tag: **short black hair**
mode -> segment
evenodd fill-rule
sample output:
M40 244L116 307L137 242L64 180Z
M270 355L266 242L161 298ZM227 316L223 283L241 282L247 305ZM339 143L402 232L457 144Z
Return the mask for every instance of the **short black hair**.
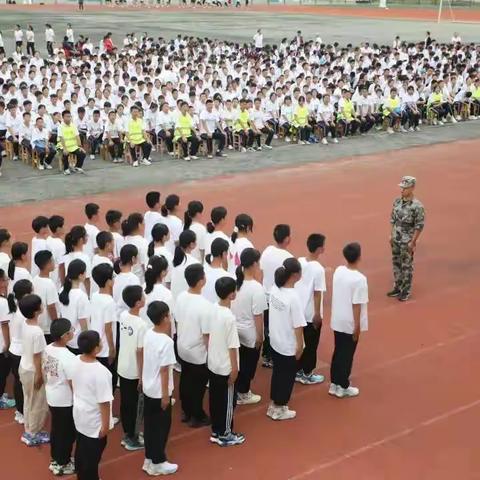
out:
M40 250L35 254L34 259L35 264L36 264L40 271L44 269L47 264L52 260L53 256L50 250Z
M215 283L215 290L217 294L220 299L226 299L230 295L235 292L237 287L236 282L233 278L229 277L220 277Z
M143 288L139 285L130 285L125 287L122 293L122 297L124 302L129 308L133 308L137 302L141 301L143 294Z
M157 191L151 191L147 193L145 198L147 206L150 208L152 208L156 205L160 203L161 194Z
M325 242L326 237L322 234L318 233L312 233L307 239L307 247L310 253L314 253L317 249L323 247Z
M284 242L286 238L288 238L291 234L291 230L289 225L285 224L279 224L275 226L273 233L274 240L279 244Z
M113 242L113 236L111 232L106 231L102 231L97 234L96 238L96 242L99 249L102 250L106 248L107 243L109 243Z
M52 341L58 341L64 334L68 333L71 329L71 323L68 319L64 318L59 318L52 321L50 328L50 333Z
M9 241L11 239L11 235L10 233L7 229L3 228L1 228L0 231L0 246L5 242Z
M34 294L29 294L20 299L19 304L19 309L22 314L26 319L30 319L34 318L35 314L41 309L42 301L38 295Z
M33 219L32 224L32 229L37 233L39 233L41 229L46 228L48 228L49 224L49 220L47 217L43 216L38 216Z
M93 268L92 273L92 277L95 282L100 288L104 288L108 280L112 280L114 271L113 267L107 263L101 263Z
M85 205L85 215L86 215L88 219L90 219L99 212L100 208L98 204L93 203L89 203Z
M360 244L356 242L354 242L347 244L343 249L343 255L347 262L351 264L355 263L360 258L361 254L361 248Z
M198 263L187 266L184 273L187 284L191 288L195 287L198 283L200 281L205 278L205 273L204 269L202 265Z
M147 315L151 322L155 325L159 325L162 323L169 313L169 307L165 302L161 301L154 301L147 307Z
M111 226L116 223L120 221L122 217L122 212L121 212L117 210L108 210L106 213L105 218L107 225Z
M58 215L54 215L49 218L49 227L52 233L55 233L58 229L63 227L64 225L64 218Z
M89 354L93 352L95 348L100 345L100 337L98 332L93 330L88 330L80 333L78 340L78 347L81 353L85 354Z

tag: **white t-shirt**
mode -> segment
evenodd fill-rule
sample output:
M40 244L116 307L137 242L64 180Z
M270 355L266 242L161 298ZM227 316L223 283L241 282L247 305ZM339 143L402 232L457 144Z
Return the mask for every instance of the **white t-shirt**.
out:
M141 309L140 314L141 317L146 323L149 327L154 327L150 320L147 314L147 310L149 305L154 301L161 301L167 304L169 308L171 314L173 314L173 307L174 303L173 298L171 291L162 284L158 283L153 286L152 292L145 294L145 307ZM174 322L172 322L172 337L176 331Z
M17 311L11 316L11 320L9 324L10 342L9 352L17 356L21 356L23 348L22 345L22 335L23 327L25 324L25 317L21 313L17 306Z
M207 232L206 227L202 224L198 222L193 221L189 228L189 230L193 231L196 235L196 246L194 250L192 250L191 255L200 262L202 261L200 251L205 249L205 244Z
M150 329L145 334L144 341L143 364L144 364L142 377L143 393L150 398L160 399L163 396L160 372L161 367L168 367L168 395L171 396L174 388L173 375L173 366L176 362L173 340L167 335L162 333L158 333Z
M97 292L92 295L90 302L90 329L97 331L101 339L102 349L97 357L107 358L109 354L109 348L104 325L112 323L115 325L117 318L116 305L113 297L107 294ZM115 344L115 331L113 331L113 339Z
M50 277L54 282L58 291L61 287L61 283L59 278L58 267L66 253L65 245L62 239L60 238L49 236L46 241L47 248L52 254L54 260L55 266L55 271L51 272Z
M78 252L71 252L63 256L63 260L65 275L69 274L68 273L68 267L71 262L76 259L82 260L86 266L86 270L85 275L86 279L91 279L91 269L92 271L91 263L91 259L88 255L83 252L76 251ZM83 282L80 287L83 292L87 293Z
M297 292L292 288L278 288L275 284L270 291L269 316L269 326L270 342L273 349L278 353L285 356L294 356L296 352L296 338L294 329L306 326L306 323L301 302Z
M8 284L8 293L12 293L13 292L13 288L17 281L25 279L31 281L29 282L33 282L33 279L29 271L25 268L16 266L15 269L14 274L14 278Z
M322 297L320 307L320 314L323 319L323 295L326 290L325 270L321 264L317 261L308 261L305 257L301 257L298 259L302 268L302 275L300 280L295 285L296 290L302 303L304 310L305 318L307 323L311 323L314 315L314 302L313 300L314 292L322 292Z
M126 379L138 379L137 349L143 349L143 341L145 333L148 328L147 324L141 317L130 314L127 310L119 316L120 340L120 346L118 360L118 366L117 370L119 375Z
M33 237L31 243L31 272L32 278L39 274L39 270L37 266L34 261L36 253L43 250L48 250L47 240L42 238Z
M154 211L145 211L144 218L144 236L148 243L152 241L151 231L154 226L159 223L166 223L162 220L164 219L160 212Z
M9 312L8 302L6 298L0 296L0 329L1 325L5 324L9 325L11 320L11 315ZM0 332L0 355L5 352L6 346L5 340L3 336L1 329Z
M172 274L173 270L173 256L167 248L166 246L159 246L154 248L154 255L157 256L164 256L168 263L168 270L166 275L164 279L164 283L170 283L171 281Z
M55 284L51 279L37 276L33 280L33 291L42 299L43 311L38 320L39 325L45 334L50 334L50 328L51 322L55 319L51 319L47 307L51 305L56 305L58 314L59 306L58 293Z
M262 285L257 280L245 280L237 294L235 299L232 303L231 308L236 320L238 333L241 344L249 348L254 348L257 336L254 316L263 314L267 307L267 303L265 291ZM259 340L263 341L263 337Z
M239 237L241 238L237 238L235 242L231 242L230 246L229 257L229 271L234 274L236 269L241 264L240 259L242 252L247 248L254 248L253 244L249 239L244 237Z
M96 248L98 248L96 238L97 234L101 231L96 226L87 222L84 227L88 236L88 238L83 250L86 255L92 260Z
M211 245L213 241L217 238L222 238L227 241L230 245L231 242L230 239L224 232L215 230L213 233L206 232L205 239L205 245L204 243L205 251L205 256L211 253Z
M213 306L213 312L212 319L210 323L208 349L208 367L210 371L218 375L226 376L230 374L232 369L229 353L229 349L238 349L240 346L239 338L236 326L235 317L229 308L217 304ZM238 350L237 351L237 367L238 365Z
M73 405L73 394L69 382L72 378L73 368L75 364L76 356L65 347L58 347L53 344L49 344L45 349L42 360L42 368L45 380L45 386L47 401L48 405L54 407L68 407Z
M0 269L2 269L7 275L8 270L8 266L10 261L10 257L7 253L3 252L0 252Z
M335 331L351 334L354 332L354 327L353 304L361 304L360 325L360 331L368 331L368 315L367 311L368 301L368 286L366 277L360 271L350 269L345 266L339 266L335 271L333 278L332 299L331 328Z
M84 362L80 357L76 357L73 367L72 374L73 398L73 416L76 429L79 433L91 438L98 438L102 424L99 404L103 403L110 402L110 423L109 428L113 429L113 421L111 413L111 402L113 401L112 386L112 376L108 369L97 361L90 363Z
M34 355L43 352L46 346L45 338L42 329L37 325L30 325L25 322L22 328L22 354L20 363L20 367L24 370L29 371L35 371L35 368L33 359Z
M171 278L171 290L174 300L176 300L178 296L189 288L185 278L185 270L188 266L200 262L190 254L186 254L184 261L179 265L173 268Z
M205 262L204 268L206 280L206 284L202 290L202 294L206 299L212 303L218 303L219 299L216 293L215 286L216 281L220 278L225 277L229 277L235 279L236 277L222 268L214 268L209 264Z
M78 349L78 337L81 332L81 326L79 320L82 319L87 319L87 324L90 317L90 302L85 292L79 288L72 288L69 293L69 304L65 305L60 302L60 316L69 320L74 330L74 335L72 339L68 344L71 348Z
M276 270L283 265L283 262L288 258L294 257L286 250L273 245L269 245L263 252L260 259L260 267L263 272L263 285L267 294L267 296L274 285L274 275Z
M98 265L103 264L107 264L113 267L113 263L110 258L98 254L94 254L91 265L92 271ZM90 297L95 293L97 293L100 289L98 285L92 277L90 283Z
M166 247L170 252L173 256L175 249L175 243L179 241L179 237L183 230L183 224L180 218L174 215L168 215L165 217L162 216L162 222L168 227L170 234L170 238L165 244Z
M114 278L113 293L113 297L116 305L117 311L117 319L122 312L128 310L128 308L123 299L122 295L124 290L127 286L138 285L140 286L141 284L138 278L134 273L130 272L121 272Z
M138 250L137 263L133 265L132 272L138 277L140 286L144 281L144 269L148 262L148 243L146 239L139 235L125 237L124 245L129 244L136 246Z
M207 350L204 342L203 335L209 333L209 328L212 312L212 304L201 295L193 294L187 291L183 291L177 298L174 309L174 317L177 323L177 345L178 353L182 360L190 363L199 365L206 363Z

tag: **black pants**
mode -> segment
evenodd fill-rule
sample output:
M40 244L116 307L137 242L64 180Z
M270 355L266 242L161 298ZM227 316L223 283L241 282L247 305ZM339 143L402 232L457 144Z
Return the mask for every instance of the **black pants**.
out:
M345 136L350 135L354 135L356 132L359 126L359 121L355 119L353 119L348 122L345 120L340 120L340 122L344 127L344 134Z
M11 142L13 145L14 155L17 156L18 156L19 152L19 147L18 136L13 137L11 135L7 137L7 140Z
M139 394L138 389L138 379L133 380L122 378L124 377L119 376L120 380L120 413L122 426L126 436L133 439L136 435L136 426L138 403Z
M117 158L122 158L123 154L123 145L120 139L121 138L112 138L111 140L113 144L108 143L108 148L110 155L112 159Z
M270 342L269 333L269 312L268 308L264 312L264 339L262 349L262 355L265 360L271 360L272 358Z
M114 393L116 389L118 381L117 367L118 353L118 349L117 347L116 357L113 362L114 363L109 363L109 358L107 357L97 357L97 360L104 366L109 370L112 375L112 392Z
M133 149L130 145L130 155L131 153L132 160L133 162L138 161L136 148L139 147L141 148L143 158L148 159L150 155L152 149L152 145L145 141L140 144L134 145Z
M56 153L55 148L51 145L47 145L46 148L35 146L34 148L35 152L37 152L39 159L40 164L44 166L45 163L49 165L51 164Z
M298 127L299 137L300 140L305 142L309 139L311 131L311 127L308 125L306 125L302 127Z
M46 44L47 51L49 56L53 56L54 55L53 46L53 42L47 41Z
M236 383L236 388L239 393L248 393L250 390L251 381L254 379L260 354L260 349L250 348L240 344L239 352L240 364L238 376Z
M308 375L312 373L316 366L317 358L317 351L320 338L321 328L322 327L316 328L313 323L308 323L303 329L304 342L305 344L303 352L299 362L299 370L303 370L304 373Z
M21 52L22 50L23 45L23 41L17 41L15 42L16 46L16 50L17 52Z
M322 121L318 123L318 127L322 130L323 138L327 138L329 132L331 135L331 139L336 138L336 125L332 123L326 123Z
M5 393L6 381L11 369L11 358L6 351L5 353L0 353L0 397Z
M163 129L159 131L157 136L159 140L163 141L169 153L172 153L174 148L173 145L174 129L170 129L168 130L169 136L167 135L167 131Z
M253 130L249 129L248 130L247 132L243 131L237 132L239 134L240 138L240 143L243 148L252 147L254 140L254 134Z
M144 395L144 432L145 458L151 460L155 465L167 461L166 453L165 452L171 426L171 413L172 409L170 404L164 411L161 406L161 399L156 399Z
M351 372L354 356L357 344L353 339L353 335L341 332L334 331L335 346L332 358L330 371L331 379L331 383L339 385L343 388L348 388L350 385L349 379Z
M23 390L19 375L19 366L21 357L10 353L9 354L11 361L11 370L14 377L14 397L16 404L16 410L23 415L23 405L24 403Z
M182 409L187 419L192 419L201 420L207 416L203 408L203 402L209 375L208 369L206 364L197 365L181 360L182 370L180 376L180 382L179 387Z
M78 348L74 348L67 345L68 350L72 353L77 356L81 354L81 352Z
M404 123L408 122L410 127L416 128L419 124L420 117L420 113L416 111L410 110L412 109L407 109L405 113L406 113L405 117L405 121Z
M55 407L49 406L51 417L51 431L50 436L51 458L54 461L59 465L65 465L70 462L74 441L75 443L76 432L73 418L72 409L74 407Z
M283 406L287 405L290 399L294 384L297 371L298 363L295 356L285 356L278 353L272 347L273 373L272 371L270 397L276 406Z
M360 132L363 133L367 133L374 126L375 122L375 121L372 117L368 116L361 118L360 123Z
M75 458L75 466L78 480L99 480L98 468L102 455L107 443L107 437L99 438L91 438L77 432Z
M219 130L217 128L210 138L207 134L201 134L201 138L207 142L207 150L209 155L213 155L213 142L214 140L218 142L217 153L221 153L225 147L226 139L225 135Z
M209 374L209 406L213 432L220 436L226 435L232 431L233 427L233 414L236 403L236 391L234 385L228 385L229 376L217 375L210 371Z
M88 139L90 147L90 154L95 154L99 148L102 143L102 135L101 135L97 137L92 136L88 137Z
M182 149L183 154L183 158L189 156L189 154L195 156L198 150L199 146L199 141L195 134L188 137L187 137L185 142L183 141L181 137L178 141L179 142ZM188 151L188 145L190 142L190 154Z
M72 155L76 157L76 162L75 167L78 168L82 168L85 158L86 155L84 151L77 149L76 151L65 154L64 152L62 159L63 163L63 169L64 171L68 169L69 169L69 165L68 158L71 154Z
M225 128L226 141L228 146L233 146L234 140L233 132L232 128L228 127Z
M35 53L35 46L34 42L27 42L26 48L27 54L33 56Z
M265 134L266 135L265 144L265 145L270 146L271 143L274 135L274 130L266 127L264 127L259 131L262 132L255 135L256 142L258 147L262 146L261 145L261 133Z

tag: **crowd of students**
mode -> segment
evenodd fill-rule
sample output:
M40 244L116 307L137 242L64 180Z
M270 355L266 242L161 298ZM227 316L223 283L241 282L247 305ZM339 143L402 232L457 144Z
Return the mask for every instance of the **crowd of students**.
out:
M200 145L207 156L226 156L225 151L235 149L245 152L272 148L272 141L279 138L301 144L338 142L338 138L384 128L390 133L419 130L422 122L437 124L478 119L480 112L479 44L464 43L456 33L449 44L437 42L428 34L424 42L410 43L395 38L392 46L363 43L358 46L323 43L321 37L305 41L300 30L292 40L284 39L277 45L265 45L262 31L258 30L250 44L179 35L172 40L128 33L120 46L114 44L109 31L97 46L81 34L78 38L69 24L61 46L55 47L55 31L48 23L45 32L47 56L42 57L36 46L34 29L30 25L25 34L18 24L14 32L16 49L7 56L0 36L0 149L8 147L11 158L17 160L20 148L28 155L35 153L38 169L50 169L56 151L63 156L63 173L83 172L87 151L92 161L101 147L115 164L127 160L134 166L151 164L150 153L155 149L190 160L197 158Z
M231 447L245 442L246 436L232 429L235 405L251 405L263 401L252 389L261 354L263 367L272 368L270 402L265 406L268 417L277 421L295 418L296 412L288 408L295 381L307 386L324 382L324 376L315 372L320 334L324 317L323 304L326 290L325 269L319 261L325 247L325 235L313 232L306 240L305 255L297 259L288 250L292 235L290 225L280 224L273 228L273 243L261 253L253 246L254 221L249 214L237 214L232 235L225 234L229 214L222 205L211 209L209 222L204 226L204 205L199 201L190 201L184 214L177 194L168 195L162 204L159 191L146 193L147 212L123 216L119 210L108 210L104 218L98 204L90 203L85 206L86 224L67 227L60 215L34 217L32 245L14 240L7 228L0 228L0 408L15 408L15 420L25 425L21 440L29 447L51 442L51 470L56 476L76 472L79 480L97 480L99 463L111 428L117 420L112 414L113 393L119 388L120 418L124 433L121 446L130 451L145 449L144 471L150 475L173 474L179 466L168 461L166 449L171 423L175 368L179 373L179 398L183 421L192 428L211 427L210 443ZM360 332L367 330L368 287L366 277L357 269L361 259L361 246L352 242L342 249L346 264L337 268L333 278L331 326L335 334L335 346L331 364L329 394L337 398L354 397L360 393L349 381L353 358ZM10 371L13 377L13 400L5 392ZM51 418L51 433L44 430L48 408ZM204 397L208 385L208 414L204 407Z

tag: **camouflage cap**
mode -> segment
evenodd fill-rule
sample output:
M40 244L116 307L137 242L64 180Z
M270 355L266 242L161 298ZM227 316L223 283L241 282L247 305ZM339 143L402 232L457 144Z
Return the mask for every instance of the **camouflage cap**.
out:
M416 185L416 178L412 176L406 176L402 177L402 180L398 187L404 188L408 188L413 187Z

